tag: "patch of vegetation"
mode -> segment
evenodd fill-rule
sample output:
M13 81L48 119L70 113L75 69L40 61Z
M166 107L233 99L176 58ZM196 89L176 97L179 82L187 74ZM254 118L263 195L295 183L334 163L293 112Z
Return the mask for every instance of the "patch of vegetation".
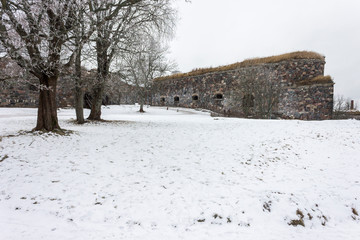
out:
M131 121L115 120L102 120L104 119L98 120L87 120L82 124L77 123L77 121L73 119L68 122L75 125L93 125L106 124L124 124L131 123Z
M297 209L296 214L297 215L302 219L304 218L304 215L301 210Z
M287 224L294 226L300 226L298 225L305 227L305 225L303 219L299 219L297 220L292 220Z
M357 216L359 216L359 215L356 209L354 208L352 208L352 213Z
M218 219L216 218L222 219L222 216L219 215L215 213L213 216L214 219Z
M289 225L296 226L300 226L298 225L305 227L304 219L304 215L302 211L298 209L296 210L296 214L299 218L300 219L296 219L290 220L291 221L287 224Z
M335 84L330 76L317 76L317 77L307 80L299 81L301 82L295 83L299 86L303 86L317 84Z
M232 70L240 68L258 65L268 63L276 63L288 60L303 59L314 59L325 60L324 56L315 52L301 51L296 52L288 53L280 55L261 58L256 58L244 60L244 61L228 65L212 68L213 67L208 68L196 69L188 73L183 73L157 78L153 80L155 81L167 80L195 76L215 72Z
M358 211L353 207L352 210L352 216L351 216L353 220L356 220L354 221L359 220L360 220Z
M71 130L61 129L56 129L52 131L42 130L33 130L26 133L28 133L36 135L42 135L46 134L62 136L69 136L75 132Z
M2 162L6 159L10 157L8 155L4 155L2 158L0 155L0 162Z
M210 224L221 225L225 224L225 223L229 224L233 223L233 219L229 216L228 217L224 217L219 214L216 213L212 215L210 221L209 219ZM206 222L206 218L201 217L201 218L196 219L195 221L199 223L203 223ZM245 226L246 224L243 225L242 223L238 225ZM203 213L202 214L203 216Z
M326 216L324 215L319 216L317 217L321 220L321 224L324 226L327 224L325 223L329 221L328 220Z
M241 222L237 225L239 226L250 227L250 223L245 222Z
M308 212L305 207L304 213L302 210L298 209L296 210L296 214L298 217L298 219L293 219L288 222L288 225L296 226L300 226L298 225L305 227L305 220L312 221L314 221L314 219L318 219L320 222L322 226L326 226L326 225L329 220L329 218L323 214L321 210L319 209L319 205L317 204L315 204L315 208L311 208L311 210L312 211Z
M53 131L39 130L33 130L29 131L21 130L16 133L18 134L11 134L0 137L3 138L9 138L21 136L30 135L38 136L41 135L45 135L64 136L69 136L75 132L71 130L61 129L57 129Z
M269 212L271 212L271 207L272 201L267 201L269 202L265 202L263 205L263 211L265 211L265 210Z

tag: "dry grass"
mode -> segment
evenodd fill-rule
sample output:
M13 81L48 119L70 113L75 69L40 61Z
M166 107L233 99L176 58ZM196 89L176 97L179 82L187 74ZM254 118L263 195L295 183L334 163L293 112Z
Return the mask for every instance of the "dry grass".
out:
M294 52L280 55L267 57L263 58L258 58L248 59L243 61L228 65L217 67L195 69L190 72L186 73L181 73L154 79L154 81L157 81L173 79L200 75L213 72L226 71L246 67L262 64L269 63L277 63L283 61L297 59L314 59L325 60L324 56L315 52L301 51L297 51L299 52Z
M317 84L335 84L330 76L318 76L314 78L309 80L304 80L297 83L298 86L303 86Z

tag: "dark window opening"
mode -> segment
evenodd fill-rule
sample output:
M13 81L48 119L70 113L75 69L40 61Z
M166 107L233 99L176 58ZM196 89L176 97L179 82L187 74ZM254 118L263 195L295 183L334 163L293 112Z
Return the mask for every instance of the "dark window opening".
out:
M199 99L198 95L193 95L192 98L193 102L194 101L200 100Z
M160 100L161 102L165 102L165 97L161 97Z
M215 99L220 100L224 99L223 98L223 95L221 93L217 93L215 96Z
M251 94L246 94L243 98L243 106L246 107L254 107L254 96Z
M177 96L174 97L174 102L179 102L179 97Z

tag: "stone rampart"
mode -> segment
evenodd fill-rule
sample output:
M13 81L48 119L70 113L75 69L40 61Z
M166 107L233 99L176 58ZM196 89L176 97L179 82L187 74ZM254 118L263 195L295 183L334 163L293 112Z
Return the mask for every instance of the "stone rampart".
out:
M153 105L176 106L194 108L202 108L230 116L261 117L276 117L302 119L331 119L333 100L333 82L328 80L326 81L317 81L316 84L303 84L307 81L324 76L324 67L325 63L324 59L290 59L274 63L264 63L223 71L213 72L192 76L187 76L180 78L173 78L157 80L154 81L153 95ZM266 105L270 100L272 104Z

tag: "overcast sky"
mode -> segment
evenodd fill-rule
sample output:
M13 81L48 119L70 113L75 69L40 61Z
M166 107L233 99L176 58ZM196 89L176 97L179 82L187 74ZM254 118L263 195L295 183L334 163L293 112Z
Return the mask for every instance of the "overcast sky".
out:
M253 57L263 57L304 50L317 52L326 56L325 75L331 75L335 82L335 93L360 101L360 0L192 0L192 3L187 3L183 0L177 2L180 19L178 23L175 39L171 43L171 56L178 64L179 71L186 72L199 67L214 67L229 64Z

